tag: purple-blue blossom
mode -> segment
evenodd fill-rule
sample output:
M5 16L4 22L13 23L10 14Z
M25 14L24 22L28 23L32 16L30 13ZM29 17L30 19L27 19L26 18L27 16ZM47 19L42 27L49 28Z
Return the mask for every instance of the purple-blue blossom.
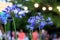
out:
M22 18L21 14L19 17L20 18Z
M40 24L39 28L42 29L43 29L46 24L46 22L42 21Z
M30 25L26 25L27 29L31 28L30 27Z
M53 22L51 21L47 24L52 25L53 25Z
M53 25L53 22L52 22L50 17L46 18L48 19L46 21L44 17L43 16L43 15L39 14L35 16L31 16L28 20L29 26L30 24L29 28L33 27L31 28L39 27L37 28L42 29L46 26L44 25ZM37 25L37 26L36 27L36 25Z
M35 28L31 25L26 25L27 29L33 30Z
M1 12L0 17L0 21L2 21L2 23L6 24L7 23L7 19L8 15L7 17L4 12Z
M51 21L51 18L49 17L46 19L49 21Z
M30 27L30 30L33 30L34 28L35 27Z

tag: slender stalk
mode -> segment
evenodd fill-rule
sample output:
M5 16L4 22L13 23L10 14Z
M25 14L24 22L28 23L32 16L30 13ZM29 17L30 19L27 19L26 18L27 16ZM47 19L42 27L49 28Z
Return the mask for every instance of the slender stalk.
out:
M17 40L16 29L15 20L14 22L14 18L13 16L13 21L15 33L16 40Z
M5 28L5 34L7 30L6 29L6 24L4 24ZM6 36L5 40L7 40L7 33Z
M33 29L31 33L32 34L33 33ZM31 40L32 40L32 35L31 36Z
M32 35L33 31L32 29L30 34L31 40L32 40Z
M42 32L39 27L39 40L42 40L42 33L41 35Z

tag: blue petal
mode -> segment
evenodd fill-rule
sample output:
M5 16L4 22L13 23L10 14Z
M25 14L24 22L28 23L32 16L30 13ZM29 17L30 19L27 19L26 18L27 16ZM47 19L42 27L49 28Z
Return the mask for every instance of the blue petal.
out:
M47 20L49 20L50 22L51 18L49 16Z
M40 17L38 16L36 16L36 19L40 19Z
M11 7L9 6L8 5L6 9L9 11L11 11Z
M35 26L36 24L37 23L32 23L31 26Z
M18 14L14 14L16 15L14 16L18 18Z
M34 28L35 27L30 27L30 30L33 30Z
M19 17L20 18L22 18L21 14Z
M52 25L53 25L53 22L51 21L47 24Z
M31 28L30 27L30 25L26 25L27 29Z

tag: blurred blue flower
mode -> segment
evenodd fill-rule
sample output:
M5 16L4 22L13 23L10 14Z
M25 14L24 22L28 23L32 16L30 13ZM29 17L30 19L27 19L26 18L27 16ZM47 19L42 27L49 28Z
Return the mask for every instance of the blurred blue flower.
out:
M25 11L24 10L20 10L20 8L15 4L16 5L8 6L2 11L5 12L7 16L10 15L10 12L14 12L15 16L18 17L16 16L20 16L17 18L23 18L21 17L25 16ZM15 14L20 14L18 15ZM7 15L7 13L8 13L8 14Z
M30 27L30 25L26 25L27 29L31 28Z
M12 6L12 10L14 10L18 7L17 6L16 4Z
M53 22L51 21L47 24L52 25L53 25Z
M40 25L45 26L46 24L46 22L42 21L40 24Z
M26 25L27 29L33 30L34 28L34 27L30 25Z
M20 18L22 18L21 14L19 17Z
M45 26L49 24L49 25L53 25L53 22L52 22L50 17L49 16L47 20L43 19L45 18L40 14L39 14L35 16L31 16L28 20L27 22L28 22L30 26L29 27L35 28L36 26L40 28L38 29L43 29Z
M7 24L7 20L3 20L3 23L6 24Z
M18 14L14 14L16 15L14 16L18 18Z
M47 20L50 21L51 21L51 18L49 16Z
M21 16L25 16L25 14L20 14Z
M6 10L9 11L11 11L11 7L9 6L7 6Z
M3 10L2 11L0 15L0 19L3 23L7 23L7 18L12 16L11 15L11 14L9 13L14 12L15 17L19 18L23 18L21 17L25 16L25 11L24 10L20 10L20 8L15 4L16 5L8 6ZM19 13L20 13L20 14L19 15ZM31 22L32 22L32 21L31 20Z
M34 22L34 23L29 24L33 27L37 24Z
M43 29L46 24L47 23L42 21L40 24L40 27L38 28Z
M41 18L39 16L35 16L37 17L35 18L39 20Z
M39 11L38 13L39 17L41 14Z
M30 27L30 30L34 30L34 27Z
M0 21L2 21L2 23L6 24L7 23L7 19L8 17L5 12L1 12L0 17Z
M16 14L20 12L20 9L18 8L16 8L13 12Z

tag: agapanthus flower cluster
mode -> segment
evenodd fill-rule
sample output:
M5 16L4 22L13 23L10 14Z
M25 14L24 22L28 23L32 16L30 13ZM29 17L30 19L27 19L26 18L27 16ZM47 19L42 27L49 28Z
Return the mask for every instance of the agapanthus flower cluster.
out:
M12 13L10 12L13 12L15 16L15 17L19 18L23 18L21 17L25 16L26 11L27 11L29 10L24 10L20 9L17 5L11 5L13 6L8 6L4 9L3 10L0 14L0 21L2 21L2 23L6 24L7 23L7 19L10 15L11 16Z
M8 6L2 11L9 12L7 13L13 12L15 15L15 17L23 18L21 17L25 16L26 11L27 11L29 10L24 10L20 9L17 5L12 5L14 6Z
M46 20L41 14L42 13L37 13L39 14L35 16L31 16L28 20L29 25L25 26L29 29L32 30L36 27L40 29L43 29L45 25L53 25L53 23L50 17L49 16Z
M10 14L2 12L0 12L0 21L5 24L7 23L7 20L10 15Z

